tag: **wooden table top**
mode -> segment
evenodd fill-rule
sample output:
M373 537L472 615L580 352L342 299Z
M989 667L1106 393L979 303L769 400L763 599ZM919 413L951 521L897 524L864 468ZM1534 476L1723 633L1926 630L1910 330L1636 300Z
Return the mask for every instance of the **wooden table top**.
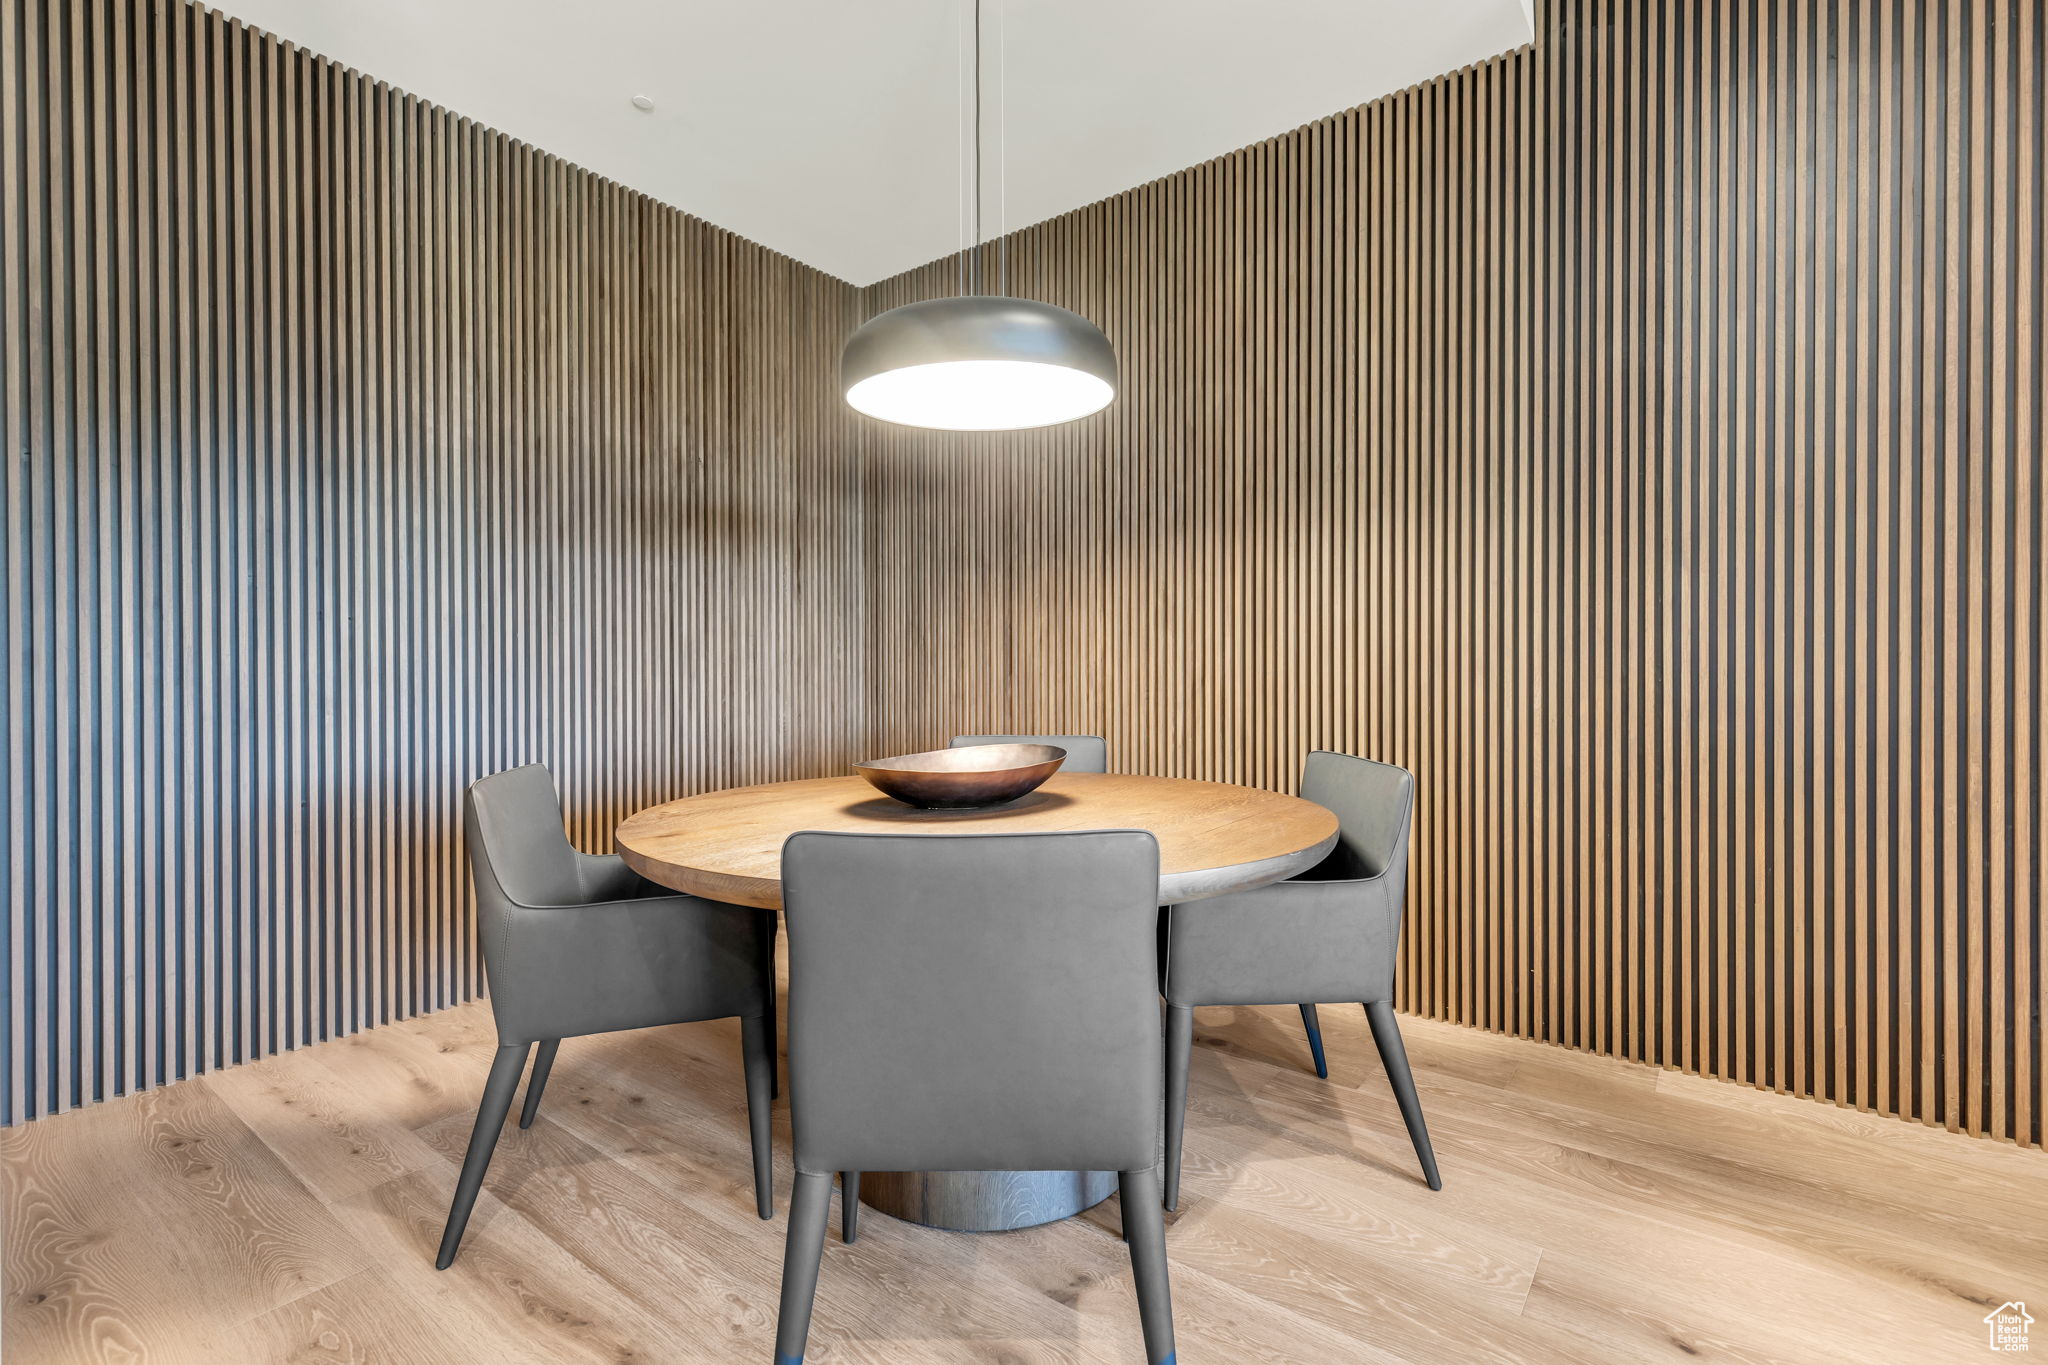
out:
M707 793L639 811L619 826L616 843L625 861L644 877L672 888L719 901L762 908L779 908L781 845L799 830L956 833L1038 832L1126 828L1151 830L1161 845L1161 903L1174 903L1265 885L1315 866L1336 843L1337 821L1327 809L1297 797L1230 784L1119 774L1057 773L1031 795L998 810L920 811L883 796L861 778L851 776L759 785Z

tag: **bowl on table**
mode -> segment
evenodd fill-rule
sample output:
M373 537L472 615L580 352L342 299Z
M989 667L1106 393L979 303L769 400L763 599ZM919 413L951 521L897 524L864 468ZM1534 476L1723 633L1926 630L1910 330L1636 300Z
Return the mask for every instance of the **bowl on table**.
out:
M1064 748L1046 744L1010 743L959 747L873 759L852 765L857 773L883 793L910 806L927 809L977 809L1005 804L1029 794L1058 770L1068 753Z

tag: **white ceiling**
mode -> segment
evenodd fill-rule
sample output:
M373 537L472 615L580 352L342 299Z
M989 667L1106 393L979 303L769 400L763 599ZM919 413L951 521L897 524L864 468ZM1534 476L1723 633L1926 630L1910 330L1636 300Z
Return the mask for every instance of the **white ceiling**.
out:
M973 0L225 0L222 10L858 285L945 256L961 244ZM985 235L1041 220L1529 41L1533 27L1522 0L984 0ZM636 93L656 101L652 113L631 106Z

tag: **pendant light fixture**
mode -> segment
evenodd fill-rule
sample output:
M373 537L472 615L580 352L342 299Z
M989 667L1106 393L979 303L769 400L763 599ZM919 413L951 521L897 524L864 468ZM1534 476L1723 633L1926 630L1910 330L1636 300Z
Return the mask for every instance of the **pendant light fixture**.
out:
M1054 425L1096 413L1114 400L1117 375L1115 352L1101 330L1081 315L1050 304L1006 296L1006 262L999 266L998 293L981 294L978 252L970 275L963 259L961 295L902 306L869 319L849 340L842 355L842 386L848 405L867 415L901 425L948 430L1014 430ZM969 0L974 6L974 116L972 250L981 245L981 0Z

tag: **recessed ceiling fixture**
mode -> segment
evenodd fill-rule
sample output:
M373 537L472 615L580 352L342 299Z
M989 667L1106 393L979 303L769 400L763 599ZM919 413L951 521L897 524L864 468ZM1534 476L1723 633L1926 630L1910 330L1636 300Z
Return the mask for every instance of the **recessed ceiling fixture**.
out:
M649 96L642 94L636 94L631 97L631 104L637 109L643 112L651 112L655 107L655 101Z
M848 405L867 415L901 425L948 430L1013 430L1048 426L1084 417L1105 408L1115 397L1116 356L1106 337L1090 320L1061 307L1006 295L1006 253L999 247L998 290L993 294L981 292L981 64L982 0L968 0L974 7L974 112L971 239L961 264L961 295L902 306L870 319L849 339L842 356L842 386Z

